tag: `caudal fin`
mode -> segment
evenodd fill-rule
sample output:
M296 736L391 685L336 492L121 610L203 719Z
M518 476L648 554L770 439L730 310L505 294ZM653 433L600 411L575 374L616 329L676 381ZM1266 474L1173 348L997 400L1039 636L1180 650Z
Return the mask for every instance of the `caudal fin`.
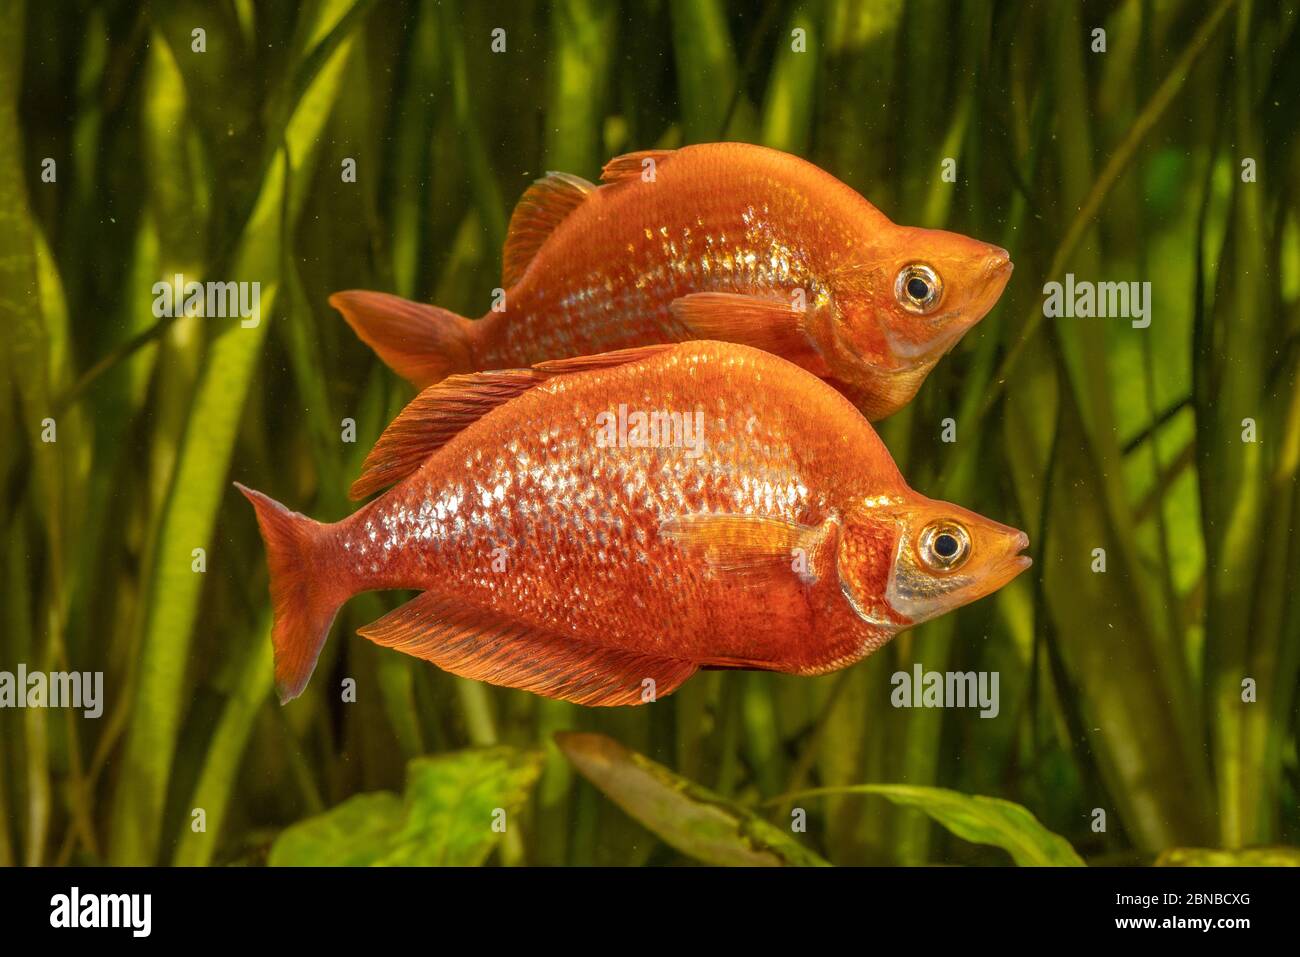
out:
M330 304L339 310L358 336L372 348L389 367L421 389L452 374L475 371L473 352L474 322L442 308L410 301L397 296L377 292L354 290L336 293L330 297Z
M235 482L236 487L253 505L266 548L274 619L272 635L276 689L282 704L300 695L310 678L339 607L350 595L320 560L319 547L325 536L325 526L290 510L263 494Z

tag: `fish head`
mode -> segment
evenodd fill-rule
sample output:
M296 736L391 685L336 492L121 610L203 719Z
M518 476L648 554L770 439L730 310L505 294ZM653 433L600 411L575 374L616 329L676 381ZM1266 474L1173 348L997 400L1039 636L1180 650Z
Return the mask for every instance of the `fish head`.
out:
M1023 552L1028 546L1027 534L958 506L911 493L896 498L868 500L847 515L838 562L843 593L860 616L874 624L891 625L900 630L939 616L999 590L1033 563Z
M953 232L892 225L873 241L873 248L855 250L853 258L864 265L847 264L836 270L829 283L836 314L835 335L842 350L875 368L903 374L920 370L926 371L996 304L1013 270L1007 250Z

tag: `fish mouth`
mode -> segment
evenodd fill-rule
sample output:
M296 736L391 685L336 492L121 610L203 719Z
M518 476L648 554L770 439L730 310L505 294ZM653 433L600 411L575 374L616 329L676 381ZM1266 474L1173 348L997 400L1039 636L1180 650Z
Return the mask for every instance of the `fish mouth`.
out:
M1006 553L992 564L986 580L987 584L983 594L991 594L1004 587L1033 565L1033 559L1022 552L1030 546L1027 534L1023 532L1016 532L1015 536L1010 542Z
M1009 252L1001 247L994 247L989 255L984 268L984 274L987 279L991 279L1010 275L1014 268Z
M1015 578L1021 573L1033 565L1033 561L1031 557L1022 553L1029 547L1029 540L1027 534L1023 531L1018 534L1011 547L1011 553L1003 563L1002 569L1005 575L1004 584Z
M1008 283L1015 266L1006 250L999 248L990 255L983 269L983 278L985 307L981 316L991 310L1000 298Z

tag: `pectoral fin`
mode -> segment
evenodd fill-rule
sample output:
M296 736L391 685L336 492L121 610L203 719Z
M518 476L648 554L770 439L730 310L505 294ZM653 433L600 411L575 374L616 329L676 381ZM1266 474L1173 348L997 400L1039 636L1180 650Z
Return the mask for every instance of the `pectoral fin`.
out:
M792 576L807 585L834 571L839 534L839 523L831 517L815 527L756 516L732 514L706 514L676 518L661 523L660 536L676 542L689 556L706 564L718 573L755 586L790 580Z
M691 294L674 300L670 307L675 317L686 326L694 338L729 342L745 345L788 358L804 355L815 350L804 329L803 320L807 314L793 305L792 300L778 297L765 297L734 293L707 292Z

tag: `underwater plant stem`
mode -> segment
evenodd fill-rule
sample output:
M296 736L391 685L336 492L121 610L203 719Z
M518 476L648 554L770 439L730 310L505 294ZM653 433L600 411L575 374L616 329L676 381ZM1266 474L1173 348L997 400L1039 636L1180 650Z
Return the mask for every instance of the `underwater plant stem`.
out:
M1123 139L1110 157L1067 228L1055 251L1046 274L1049 278L1059 274L1097 215L1104 201L1134 158L1140 145L1155 126L1184 85L1193 67L1216 34L1226 15L1239 0L1220 0L1180 55L1164 80L1136 118ZM1032 341L1044 318L1041 304L1036 301L1023 326L1020 334L1006 354L977 413L976 423L982 422L1008 382L1027 345Z

